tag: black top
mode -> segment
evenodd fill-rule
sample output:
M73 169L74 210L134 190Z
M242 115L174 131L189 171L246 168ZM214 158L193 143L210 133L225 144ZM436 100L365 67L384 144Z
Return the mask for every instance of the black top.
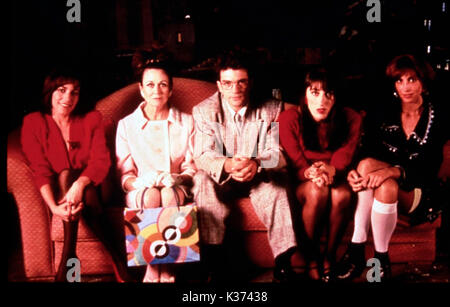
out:
M408 141L401 125L401 109L400 104L396 104L396 108L382 112L375 112L371 114L374 116L368 116L366 131L362 143L363 144L361 153L363 157L371 157L388 163L394 166L399 166L403 168L404 176L400 181L400 186L406 190L410 190L416 187L425 187L436 182L439 169L443 159L443 146L448 139L448 123L446 122L445 113L441 112L430 101L424 101L424 110L418 123Z

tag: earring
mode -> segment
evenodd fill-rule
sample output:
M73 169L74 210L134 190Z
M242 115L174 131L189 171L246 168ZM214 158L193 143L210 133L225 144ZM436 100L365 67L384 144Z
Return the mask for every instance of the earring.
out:
M393 95L396 99L397 98L399 97L398 93L395 91L394 90Z

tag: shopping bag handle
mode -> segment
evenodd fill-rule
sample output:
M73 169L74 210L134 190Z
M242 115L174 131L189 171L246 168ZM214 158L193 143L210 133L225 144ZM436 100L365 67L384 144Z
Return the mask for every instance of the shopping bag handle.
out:
M175 198L177 205L178 211L180 206L181 206L179 196L177 191L176 186L172 186L172 189L174 193Z
M148 189L149 188L145 187L141 194L140 203L140 213L142 213L144 209L144 197L145 193Z

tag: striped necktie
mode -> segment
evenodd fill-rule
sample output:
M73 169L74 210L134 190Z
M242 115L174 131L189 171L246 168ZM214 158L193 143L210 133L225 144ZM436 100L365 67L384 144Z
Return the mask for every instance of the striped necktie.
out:
M243 127L243 117L238 113L236 113L234 117L235 124L238 132L239 134L240 135L241 135Z

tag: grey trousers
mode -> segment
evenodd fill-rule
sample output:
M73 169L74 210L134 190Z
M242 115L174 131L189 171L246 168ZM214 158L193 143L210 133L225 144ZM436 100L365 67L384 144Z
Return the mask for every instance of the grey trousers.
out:
M286 189L282 186L277 186L272 181L266 182L261 180L257 180L252 184L231 183L227 182L223 186L218 185L206 172L199 170L194 177L194 184L193 191L194 199L199 208L199 217L200 235L202 243L209 244L222 244L225 233L225 220L230 212L230 207L229 203L230 195L241 192L240 185L245 189L249 190L248 195L255 211L258 217L268 229L268 240L275 258L276 257L291 248L297 246L293 227L291 213Z

